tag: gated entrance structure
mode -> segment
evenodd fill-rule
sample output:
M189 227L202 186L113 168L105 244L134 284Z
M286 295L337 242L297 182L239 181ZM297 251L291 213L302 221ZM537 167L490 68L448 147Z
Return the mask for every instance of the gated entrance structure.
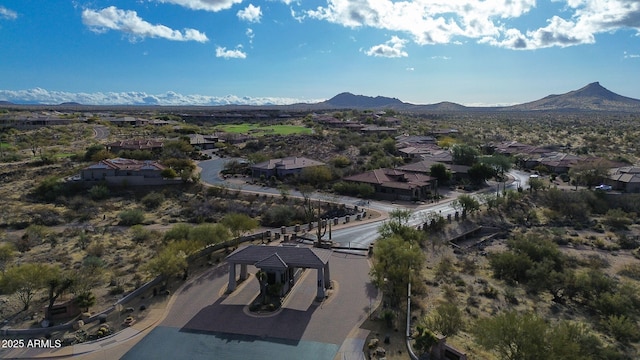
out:
M332 254L331 250L315 248L294 246L280 246L250 245L236 250L225 258L229 265L229 278L227 292L233 292L236 287L236 265L240 263L239 281L247 279L247 265L253 265L265 272L270 282L280 283L285 294L295 285L295 269L317 269L317 291L316 300L322 300L325 296L325 290L330 288L330 277L329 260Z

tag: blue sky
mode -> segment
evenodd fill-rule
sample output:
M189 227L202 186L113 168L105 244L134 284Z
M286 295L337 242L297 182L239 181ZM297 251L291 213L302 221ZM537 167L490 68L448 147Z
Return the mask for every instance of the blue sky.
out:
M86 104L206 104L245 103L249 104L311 102L327 99L343 91L372 96L382 95L417 104L451 101L467 105L487 105L520 103L576 89L595 81L621 95L640 99L640 0L400 0L271 0L267 1L245 0L5 0L0 2L0 100L51 103L74 101Z

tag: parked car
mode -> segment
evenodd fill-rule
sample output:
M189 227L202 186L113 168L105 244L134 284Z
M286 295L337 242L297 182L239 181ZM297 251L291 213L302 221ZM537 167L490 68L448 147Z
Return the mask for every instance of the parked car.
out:
M609 185L602 184L595 187L595 190L604 191L611 191L612 189L613 188Z

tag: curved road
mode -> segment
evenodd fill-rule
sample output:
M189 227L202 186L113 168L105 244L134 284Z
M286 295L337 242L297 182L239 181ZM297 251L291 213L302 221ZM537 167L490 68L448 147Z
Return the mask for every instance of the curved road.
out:
M332 231L332 240L345 247L366 248L378 238L378 228L384 220ZM445 217L449 214L454 214L456 210L452 207L452 202L459 193L451 193L448 200L419 206L413 211L409 222L410 226L419 226L426 222L429 215L433 213ZM359 206L387 212L403 207L398 205L375 201L368 202L361 199L343 196L337 196L318 193L314 193L311 198L326 201L330 201ZM227 182L218 175L223 168L225 162L232 159L212 159L198 164L202 168L201 179L208 184L229 186L234 189L234 185ZM526 186L530 174L521 171L513 170L508 173L512 180L506 184L507 189L512 190ZM281 194L277 189L252 185L242 185L241 190L273 194ZM479 194L486 193L495 193L497 185L502 189L505 184L500 183L485 190L475 195L478 200L483 201ZM293 190L289 192L292 196L303 197L300 193Z

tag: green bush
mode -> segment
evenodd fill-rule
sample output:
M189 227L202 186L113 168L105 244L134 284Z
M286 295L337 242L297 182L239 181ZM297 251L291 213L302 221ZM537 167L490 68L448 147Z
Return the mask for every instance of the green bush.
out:
M119 213L120 225L129 226L140 224L144 222L145 216L143 211L139 209L128 209L130 210L125 210Z
M605 330L617 340L621 342L626 344L630 342L634 342L640 339L640 331L639 331L635 321L625 316L620 316L612 315L602 320L602 325Z
M164 194L155 192L151 192L143 197L141 200L142 204L148 209L155 209L159 207L165 200L165 198Z
M185 224L176 224L164 234L163 240L166 242L173 240L177 241L181 240L185 240L189 238L189 234L191 229L191 225Z
M108 187L104 185L94 185L94 186L90 188L88 192L89 192L90 197L94 200L100 200L108 198L110 194Z

